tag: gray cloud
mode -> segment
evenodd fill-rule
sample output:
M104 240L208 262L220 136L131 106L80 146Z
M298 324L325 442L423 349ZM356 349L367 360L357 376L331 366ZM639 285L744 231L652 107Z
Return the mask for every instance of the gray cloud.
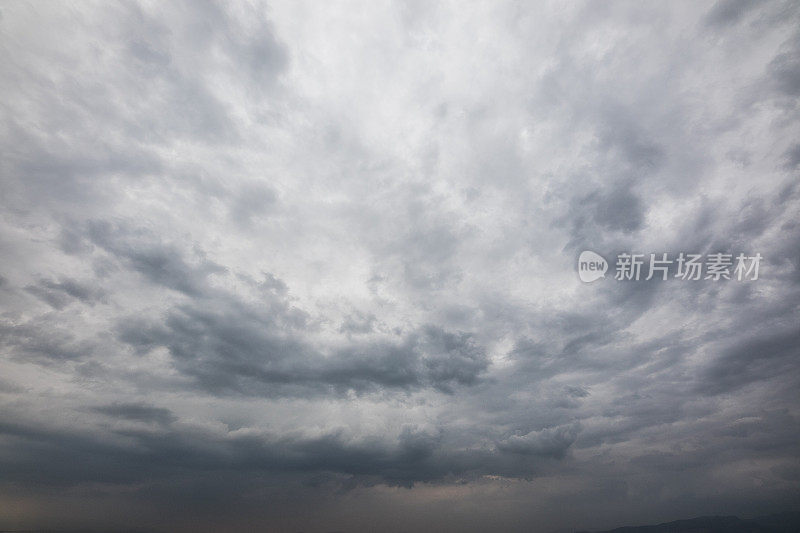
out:
M253 308L234 300L225 304L222 298L215 299L215 306L224 305L224 310L209 311L206 305L177 307L169 312L161 325L125 320L118 327L118 338L141 353L160 347L167 349L180 373L194 378L199 387L215 393L239 393L260 395L309 394L318 389L345 392L349 390L364 392L382 388L412 389L427 386L449 393L455 385L473 385L490 364L483 350L466 333L451 333L429 325L389 342L356 342L327 354L322 354L303 340L308 317L279 297L263 302L264 309Z
M162 424L168 424L175 420L174 416L168 409L150 406L145 404L127 403L128 404L115 403L110 405L95 407L94 410L109 417Z
M78 337L54 320L52 316L45 316L18 323L6 321L0 325L0 342L6 349L9 356L24 360L37 360L49 364L55 361L72 360L83 358L89 355L94 349L93 343Z
M177 531L417 531L565 531L712 514L765 514L790 509L798 497L797 330L800 289L800 228L798 224L797 3L729 1L712 4L578 3L554 9L505 3L464 6L411 2L349 6L289 2L228 4L207 2L4 5L0 22L0 184L0 471L0 529L69 527ZM614 280L614 257L619 253L760 253L763 257L758 281ZM605 279L583 285L574 266L583 249L598 252L611 262Z
M773 79L777 90L788 96L795 97L800 96L800 62L797 58L797 52L800 39L796 37L787 41L782 45L783 51L774 57L768 66L769 72Z
M206 259L202 254L195 254L195 264L187 262L182 253L176 246L160 243L148 230L138 230L105 222L91 221L88 226L87 234L90 241L114 256L123 260L134 270L155 284L192 296L199 296L205 288L206 278L212 274L224 272L224 267Z
M750 0L720 0L715 3L706 16L706 22L712 26L723 26L735 24L740 21L743 16L751 9L756 6L757 3Z
M60 310L70 303L74 299L92 305L96 302L104 300L105 292L101 289L97 289L68 278L57 282L50 280L40 280L38 284L26 287L26 291L36 296L56 309Z
M800 340L800 331L794 330L773 332L769 337L756 337L730 347L723 352L717 361L707 369L703 382L703 392L717 394L731 391L748 384L767 381L772 378L790 373L794 362L798 355L798 340Z
M532 432L525 435L514 435L497 444L501 451L527 455L531 454L536 455L552 456L558 458L563 458L569 446L573 444L577 436L578 428L574 426L568 427L563 427L551 428L536 432Z

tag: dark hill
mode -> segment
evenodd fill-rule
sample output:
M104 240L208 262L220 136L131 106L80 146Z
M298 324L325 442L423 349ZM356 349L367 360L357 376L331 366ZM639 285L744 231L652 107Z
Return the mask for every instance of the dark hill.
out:
M765 516L751 519L743 519L733 516L713 516L674 521L656 525L634 526L628 526L595 533L800 533L800 513L787 513L785 514Z

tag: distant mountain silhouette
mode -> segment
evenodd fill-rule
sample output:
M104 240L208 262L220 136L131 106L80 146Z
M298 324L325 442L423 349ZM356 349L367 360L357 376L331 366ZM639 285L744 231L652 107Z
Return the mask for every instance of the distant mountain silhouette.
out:
M629 526L594 533L800 533L800 513L786 513L784 514L772 515L749 519L742 519L735 516L713 516L674 521L657 525Z

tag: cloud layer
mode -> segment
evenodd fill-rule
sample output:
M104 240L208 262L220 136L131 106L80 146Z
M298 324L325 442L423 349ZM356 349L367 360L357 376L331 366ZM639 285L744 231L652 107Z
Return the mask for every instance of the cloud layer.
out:
M800 12L794 2L733 2L708 3L371 3L5 3L1 9L0 248L0 528L66 527L138 527L172 531L267 530L282 531L557 531L669 520L696 514L761 514L786 510L798 498L800 347L800 125ZM579 281L575 263L582 250L652 253L759 253L764 257L758 281Z

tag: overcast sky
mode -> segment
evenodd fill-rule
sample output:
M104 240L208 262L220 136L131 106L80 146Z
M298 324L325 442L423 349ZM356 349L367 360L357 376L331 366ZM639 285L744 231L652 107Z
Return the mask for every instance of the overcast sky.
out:
M800 4L789 2L399 2L36 2L0 2L0 528L131 527L172 531L570 531L717 514L753 515L785 511L800 497ZM614 280L615 253L761 253L759 280ZM598 252L612 263L606 278L582 284L576 262L583 249Z

